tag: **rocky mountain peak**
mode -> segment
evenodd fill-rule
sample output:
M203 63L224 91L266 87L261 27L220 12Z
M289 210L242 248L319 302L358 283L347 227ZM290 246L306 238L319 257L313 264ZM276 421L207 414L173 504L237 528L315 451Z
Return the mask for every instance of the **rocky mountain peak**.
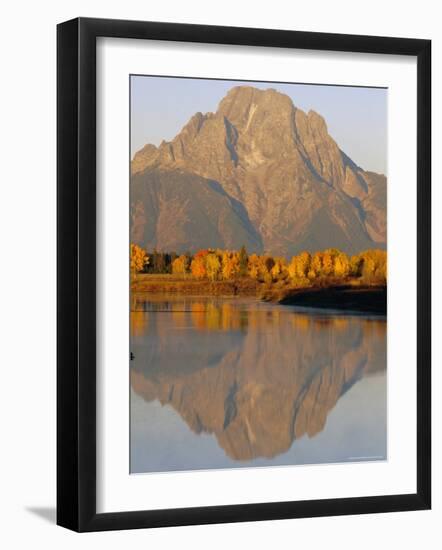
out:
M238 86L231 89L221 101L218 108L217 112L227 117L232 123L240 128L249 128L251 120L255 115L259 118L264 117L271 117L290 116L293 109L293 104L291 100L288 96L273 89L262 90L249 86Z
M133 174L136 173L141 172L145 169L157 158L158 154L158 150L156 146L152 144L147 144L135 154L131 164L131 171Z
M181 136L187 134L191 139L195 138L202 126L207 117L200 112L198 112L194 115L193 115L189 121L184 127L181 132Z
M199 184L204 179L231 201L239 223L247 227L250 234L247 242L262 243L263 250L289 255L303 248L323 248L334 246L351 252L380 245L385 242L386 180L384 176L363 171L342 151L328 132L326 120L312 109L307 113L295 107L290 97L271 88L263 90L248 86L235 86L222 99L215 113L196 113L171 142L162 142L158 148L153 145L145 145L134 157L132 164L132 177L150 170L163 171L155 181L165 181L164 171L176 171L187 174L183 180L188 181L188 175L197 175ZM230 236L227 242L235 244L235 239Z
M323 135L328 135L328 130L326 122L324 118L314 110L309 110L307 114L309 125L311 129Z

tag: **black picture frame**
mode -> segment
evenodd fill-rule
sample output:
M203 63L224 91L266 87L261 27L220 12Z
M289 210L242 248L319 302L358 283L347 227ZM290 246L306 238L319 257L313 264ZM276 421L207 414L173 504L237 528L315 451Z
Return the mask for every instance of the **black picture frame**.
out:
M57 326L57 524L79 532L184 525L404 511L429 509L431 505L431 309L431 234L431 41L417 39L345 35L263 29L81 18L61 23L57 28L57 180L58 184L57 213ZM412 56L417 57L417 291L417 453L417 493L367 497L267 503L109 513L96 513L96 252L96 37L108 37L270 47Z

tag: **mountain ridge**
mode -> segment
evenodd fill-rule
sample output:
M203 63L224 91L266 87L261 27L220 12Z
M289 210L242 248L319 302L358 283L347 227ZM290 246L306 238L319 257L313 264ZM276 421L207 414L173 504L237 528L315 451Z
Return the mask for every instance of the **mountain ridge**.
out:
M273 89L262 90L249 86L232 87L221 101L215 114L196 112L173 139L158 146L147 144L135 154L131 163L131 240L144 247L182 251L211 247L238 248L245 244L250 252L267 252L288 256L303 250L335 247L351 253L370 248L386 247L386 177L361 168L342 151L328 132L326 120L312 109L307 113L297 108L288 96Z

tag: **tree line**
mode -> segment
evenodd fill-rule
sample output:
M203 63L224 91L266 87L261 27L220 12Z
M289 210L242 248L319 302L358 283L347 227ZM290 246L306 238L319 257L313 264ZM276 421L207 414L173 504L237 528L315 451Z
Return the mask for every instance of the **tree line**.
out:
M148 252L136 244L130 244L131 271L138 273L165 274L172 274L172 264L179 255L175 252L158 252L155 248L152 252ZM191 257L190 252L186 256Z
M226 281L244 277L248 277L262 283L272 284L276 283L302 287L343 282L352 279L359 279L366 284L386 284L387 276L387 252L379 249L367 250L351 256L335 248L331 248L313 253L304 251L288 260L284 257L267 255L249 254L244 246L238 251L215 249L205 249L192 254L161 253L155 250L151 254L135 244L131 244L131 270L135 273L147 273L170 274L214 281Z

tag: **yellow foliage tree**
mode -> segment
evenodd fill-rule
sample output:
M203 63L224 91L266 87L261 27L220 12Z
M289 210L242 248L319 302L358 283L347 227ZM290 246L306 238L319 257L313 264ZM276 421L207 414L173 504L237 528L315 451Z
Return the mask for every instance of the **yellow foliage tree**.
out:
M149 258L145 250L139 246L131 242L130 249L130 269L132 273L137 273L142 271L149 263Z
M336 277L345 279L350 273L350 262L348 257L344 252L339 252L334 259L334 273Z
M209 252L205 257L205 263L207 275L209 279L213 281L218 279L221 273L221 264L220 260L218 256L215 252Z
M388 271L387 262L387 252L385 251L379 251L377 273L382 282L386 284L387 278L387 269Z
M333 274L334 268L334 261L333 254L329 251L328 250L324 252L322 260L322 274L326 276L329 276Z
M285 258L278 257L274 259L274 264L270 271L271 277L272 275L273 280L277 280L282 279L287 275L287 263L285 259Z
M374 249L365 251L360 254L361 264L360 273L361 271L361 277L367 284L385 284L387 276L387 255L386 251Z
M310 270L311 274L315 277L319 277L322 273L323 267L323 253L319 251L315 252L312 258L311 263ZM309 277L312 278L314 277Z
M188 273L189 267L189 259L186 255L182 255L178 257L172 262L172 273L176 275L183 275L187 273Z
M259 273L258 278L262 281L270 284L273 280L271 272L275 264L274 260L271 256L266 255L262 256L259 256Z
M287 268L288 273L290 278L292 279L296 279L297 275L297 256L293 256Z
M360 255L358 253L357 255L353 255L350 260L350 275L354 277L359 277L361 274L362 263L362 259Z
M298 255L293 257L288 267L288 274L292 282L295 287L305 287L311 284L309 279L313 279L315 276L314 272L311 266L311 256L308 252L304 251ZM308 278L309 272L311 277Z
M222 257L221 264L222 262L222 278L225 280L229 280L236 277L240 271L240 264L239 257L238 253L227 251L222 251Z
M311 261L311 256L309 252L305 251L303 251L298 257L298 275L301 279L307 276L309 271L310 271Z
M253 254L249 256L248 261L248 273L251 278L256 280L259 278L260 270L260 259L258 255L254 254Z

